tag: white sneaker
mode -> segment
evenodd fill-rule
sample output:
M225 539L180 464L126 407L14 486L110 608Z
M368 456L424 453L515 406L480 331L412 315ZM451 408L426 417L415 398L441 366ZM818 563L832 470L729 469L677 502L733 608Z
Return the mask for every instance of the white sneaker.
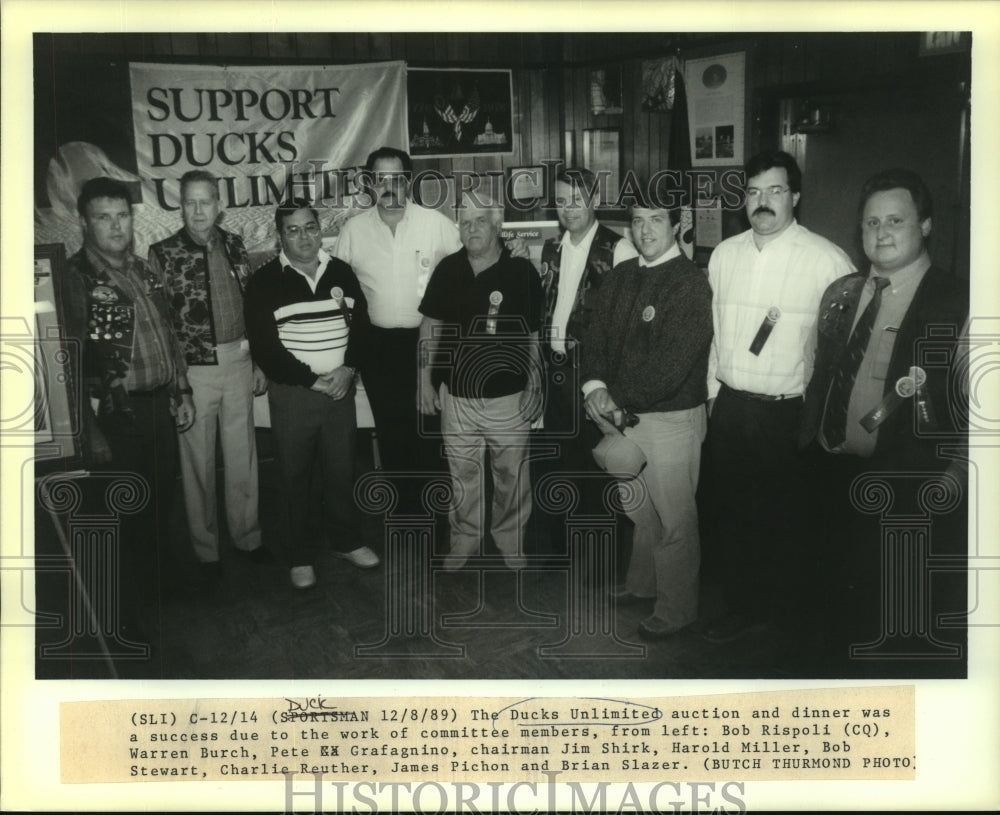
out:
M292 585L298 589L306 589L315 585L316 581L315 569L310 565L292 567L290 573Z
M373 568L379 565L380 561L377 555L368 546L363 546L348 552L343 552L333 551L334 556L346 560L358 568L367 569Z

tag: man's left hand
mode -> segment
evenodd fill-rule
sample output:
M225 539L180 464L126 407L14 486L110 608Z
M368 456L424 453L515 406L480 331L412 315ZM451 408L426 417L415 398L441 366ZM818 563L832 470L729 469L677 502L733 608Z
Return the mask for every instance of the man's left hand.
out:
M349 391L354 379L354 370L346 366L342 366L323 376L330 382L330 389L327 394L333 399L336 400L342 399Z
M264 373L258 366L254 365L253 368L253 396L260 396L267 392L268 382L266 375Z
M192 397L187 394L180 395L180 402L177 408L176 421L177 430L182 433L188 430L194 423L196 416L196 412Z

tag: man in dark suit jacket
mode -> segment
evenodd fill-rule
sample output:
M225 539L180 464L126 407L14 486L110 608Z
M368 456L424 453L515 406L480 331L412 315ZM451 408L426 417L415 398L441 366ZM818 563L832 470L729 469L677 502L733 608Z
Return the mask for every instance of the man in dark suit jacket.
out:
M593 171L571 167L558 173L555 184L555 208L562 230L561 237L546 240L541 254L541 279L545 297L545 319L542 334L542 350L546 374L546 393L544 418L545 440L558 447L558 456L544 462L543 469L570 475L580 493L579 513L599 513L607 483L590 453L603 436L600 430L586 418L579 374L582 346L586 342L596 299L603 281L615 266L638 255L632 243L598 221L595 208L598 202L597 181ZM549 545L554 552L564 551L566 528L562 514L552 514L550 518Z
M817 329L817 347L814 371L806 395L799 443L810 447L820 501L816 531L826 530L830 547L823 549L831 559L820 572L832 576L831 592L832 606L854 636L869 636L879 607L877 595L887 577L882 568L882 516L864 510L865 497L850 492L854 479L866 473L883 473L892 493L892 513L934 514L922 495L924 481L937 475L946 491L959 498L964 488L966 460L943 455L943 442L952 448L965 445L965 422L958 407L963 383L956 375L968 312L968 284L933 265L926 247L932 225L932 199L923 181L913 172L898 169L879 172L864 184L861 201L862 245L871 265L870 272L848 275L832 283L822 298ZM933 546L965 551L964 518L960 505L945 521L935 518ZM913 479L914 490L903 489L902 472Z

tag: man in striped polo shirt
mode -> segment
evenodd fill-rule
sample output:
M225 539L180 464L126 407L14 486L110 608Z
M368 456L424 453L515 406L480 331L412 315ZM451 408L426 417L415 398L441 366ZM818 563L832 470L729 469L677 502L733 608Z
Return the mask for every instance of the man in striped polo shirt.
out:
M275 452L285 498L286 528L293 586L302 590L316 584L314 565L317 548L307 529L310 505L309 483L318 456L322 467L324 527L334 554L361 568L372 568L380 562L373 551L359 542L360 528L353 498L356 419L354 381L364 353L370 328L365 297L350 266L324 252L318 214L308 201L295 198L278 206L274 217L281 250L278 257L261 267L248 281L245 297L245 321L253 358L269 379L268 395Z

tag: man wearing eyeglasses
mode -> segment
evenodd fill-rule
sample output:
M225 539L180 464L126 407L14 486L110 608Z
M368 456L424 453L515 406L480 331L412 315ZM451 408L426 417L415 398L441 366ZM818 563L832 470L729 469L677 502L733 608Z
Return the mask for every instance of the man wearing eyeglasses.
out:
M709 261L709 279L713 292L714 337L710 354L708 384L710 417L708 444L716 532L728 612L705 629L706 638L719 642L731 640L762 624L794 617L801 559L802 467L797 451L796 434L814 356L814 332L820 300L827 286L839 277L856 271L847 255L837 246L799 224L794 217L801 191L801 171L791 154L779 151L757 154L746 163L746 213L751 228L718 244Z
M380 563L375 552L361 544L358 511L353 501L356 419L353 381L367 354L369 325L365 296L350 266L324 252L317 211L304 199L294 199L278 206L274 217L281 248L279 256L259 269L248 281L245 299L245 320L253 358L269 378L268 396L275 455L283 487L292 585L305 590L317 582L314 567L318 548L306 529L310 506L310 481L317 459L322 464L324 527L334 555L360 568L372 568Z

